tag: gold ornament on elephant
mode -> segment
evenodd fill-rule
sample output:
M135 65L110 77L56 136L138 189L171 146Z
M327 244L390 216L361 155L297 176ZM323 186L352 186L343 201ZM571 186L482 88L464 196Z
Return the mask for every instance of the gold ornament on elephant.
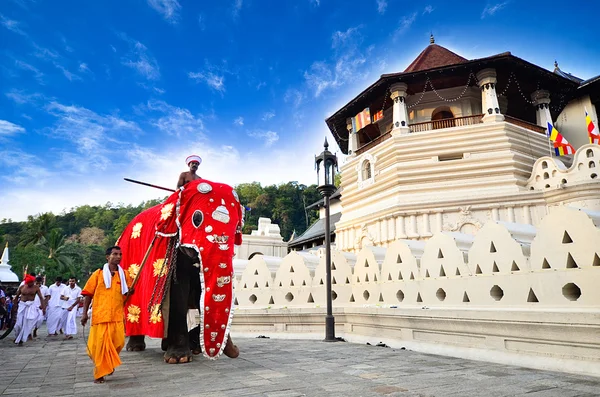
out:
M154 324L155 324L162 321L162 314L160 310L160 304L156 304L152 306L150 313L150 321Z
M131 235L131 239L135 239L140 237L142 228L143 226L141 222L137 222L133 227Z
M157 277L162 277L166 275L167 273L167 266L165 266L165 260L163 257L162 259L158 259L154 262L153 267L153 275Z
M127 321L134 323L132 322L138 323L141 310L138 306L134 305L130 305L128 308Z
M172 214L173 208L174 208L174 204L173 203L169 203L165 205L164 205L161 210L161 215L160 219L163 220L163 221L168 219Z
M128 269L128 272L131 278L134 279L136 278L138 273L139 273L140 267L138 264L131 264Z

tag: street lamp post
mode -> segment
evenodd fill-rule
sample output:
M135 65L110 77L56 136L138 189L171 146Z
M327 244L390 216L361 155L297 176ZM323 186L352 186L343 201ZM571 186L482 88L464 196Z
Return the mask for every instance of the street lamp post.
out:
M335 336L335 323L332 311L331 271L331 253L330 230L330 197L336 190L334 183L336 168L337 170L337 157L328 150L328 143L326 138L324 144L324 151L319 155L315 157L315 164L317 172L318 182L318 191L324 197L325 211L325 249L326 255L325 259L326 273L326 297L327 303L326 326L326 332L325 341L329 342L333 342L337 340Z

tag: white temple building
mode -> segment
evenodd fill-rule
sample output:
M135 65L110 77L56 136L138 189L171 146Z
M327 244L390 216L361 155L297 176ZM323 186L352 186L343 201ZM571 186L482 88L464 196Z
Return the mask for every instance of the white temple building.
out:
M508 52L470 61L433 42L402 72L382 76L325 121L346 158L341 167L341 214L335 225L335 249L332 253L331 282L336 335L350 342L377 344L381 342L393 347L515 365L600 376L600 178L600 145L588 143L585 110L597 127L600 104L600 76L584 81L558 69L546 70ZM326 266L322 248L309 250L320 238L313 232L293 247L310 251L293 251L281 259L257 256L236 265L234 335L323 339L325 330ZM573 155L555 157L546 134L547 123L552 123L577 150Z
M19 279L17 275L11 270L11 266L9 264L9 251L8 244L7 242L0 260L0 283L18 283Z

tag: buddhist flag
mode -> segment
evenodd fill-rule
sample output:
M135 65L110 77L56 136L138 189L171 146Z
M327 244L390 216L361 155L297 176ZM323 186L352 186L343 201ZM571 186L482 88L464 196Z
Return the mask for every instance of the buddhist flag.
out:
M549 121L548 123L548 129L547 134L549 138L553 143L554 149L556 156L561 156L569 154L575 154L575 149L558 131Z
M586 122L589 139L591 144L600 144L600 134L597 127L594 124L591 119L591 118L587 112L587 109L585 109Z
M373 117L373 123L374 123L382 119L383 119L383 110L380 110L380 111L374 114Z
M365 108L365 109L354 117L352 118L353 132L357 132L366 126L366 125L371 124L370 110L369 108Z

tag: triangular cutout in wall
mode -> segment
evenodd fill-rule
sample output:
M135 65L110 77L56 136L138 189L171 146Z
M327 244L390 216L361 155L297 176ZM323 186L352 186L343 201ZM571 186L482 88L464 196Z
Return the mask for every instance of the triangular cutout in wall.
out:
M388 281L392 281L392 277L390 272L388 275Z
M269 304L274 304L274 301L272 296L271 295L269 302Z
M337 270L334 262L332 262L331 266L331 270Z
M496 248L492 240L490 247L490 253L495 253L496 251L497 253Z
M542 269L551 269L551 267L546 258L544 258L542 265Z
M345 284L350 284L349 278L347 276L346 279Z
M540 302L539 301L533 290L530 288L528 296L527 302L536 303Z
M410 280L414 280L414 278L415 280L414 275L412 271L410 275Z
M384 302L384 300L382 294L383 293L380 293L379 300L379 302Z
M293 280L290 280L290 286L294 286L294 284Z
M511 271L520 271L520 269L516 262L514 261L512 262Z
M470 300L466 291L465 291L463 295L463 300L461 301L466 302L470 302Z
M443 265L441 265L440 268L440 272L439 276L442 277L446 277L446 275Z
M335 277L332 277L332 283L333 285L337 284L336 281Z
M403 277L401 271L399 271L398 276L398 280L403 280Z
M353 294L352 294L350 298L350 302L355 302L355 300Z
M377 282L377 277L378 276L374 275L374 282Z
M482 272L480 267L477 263L476 270L476 272L474 273L478 274L482 274Z
M244 284L243 288L246 289L247 288L247 284Z
M302 282L302 286L306 286L306 282L304 279Z
M579 267L572 257L571 253L568 253L566 267L569 269L575 268L579 268Z
M368 260L365 260L364 268L365 266L365 268L369 267Z
M294 273L294 269L293 266L290 266L290 273Z
M279 285L279 287L282 287L282 282L280 282Z
M256 271L255 269L254 275L258 275L259 274L257 269Z
M573 243L573 241L568 232L565 229L563 236L562 243L565 244Z
M269 287L269 282L267 281L265 285L265 287Z
M258 284L256 281L254 284L254 288L259 288Z
M429 278L430 276L427 268L426 271L425 278Z
M323 284L323 279L320 279L320 281L319 285L323 285L324 283Z
M594 258L592 265L593 266L600 266L600 258L598 254L596 252Z
M423 302L421 297L420 293L418 293L417 298L417 302Z
M309 297L308 298L307 303L314 303L314 299L313 298L312 293L309 293Z
M234 305L239 305L238 300L239 299L235 298L234 303Z
M368 273L365 277L365 282L369 282L369 278Z
M439 249L438 252L438 257L439 259L444 258L444 256L441 249Z
M456 276L460 276L461 274L459 269L457 266L455 274Z
M397 262L395 263L402 263L402 260L400 255L397 256Z
M493 265L492 272L494 273L498 273L499 271L499 269L495 261L494 260Z

